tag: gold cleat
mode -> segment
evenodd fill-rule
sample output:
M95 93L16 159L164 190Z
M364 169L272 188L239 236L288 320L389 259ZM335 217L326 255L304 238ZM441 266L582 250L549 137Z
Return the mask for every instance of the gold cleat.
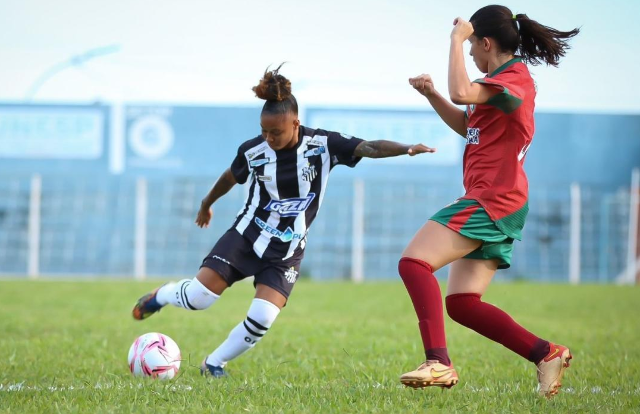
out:
M403 374L400 378L400 382L407 387L418 388L423 388L431 386L450 388L458 383L458 375L452 365L450 366L445 365L438 361L428 360L421 364L416 370Z
M561 381L563 377L565 369L571 366L569 362L572 358L570 351L567 347L550 343L550 353L537 365L538 389L539 394L548 398L550 398L559 393L559 388L562 386Z

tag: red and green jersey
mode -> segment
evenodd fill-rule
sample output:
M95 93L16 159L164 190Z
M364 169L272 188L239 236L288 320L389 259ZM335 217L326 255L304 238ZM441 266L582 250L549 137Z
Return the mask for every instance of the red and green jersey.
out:
M463 163L463 174L466 193L463 198L477 200L502 232L510 237L521 240L521 233L528 210L528 182L523 167L526 154L534 135L534 101L536 94L535 85L526 65L522 63L520 58L514 58L484 78L474 81L500 91L484 104L467 106L466 115L468 119L466 142Z

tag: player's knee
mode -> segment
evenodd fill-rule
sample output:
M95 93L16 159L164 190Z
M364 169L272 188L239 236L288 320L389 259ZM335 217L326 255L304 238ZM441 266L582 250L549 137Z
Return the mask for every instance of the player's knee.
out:
M448 295L445 299L446 309L448 314L451 319L463 325L464 325L473 311L474 306L481 301L481 296L476 293L464 293L460 294L456 294Z
M192 279L185 279L177 283L179 288L176 291L176 297L177 299L185 309L192 310L204 310L211 306L220 296L212 292L208 289L196 278Z
M403 257L399 260L398 267L398 271L402 279L405 280L412 277L416 275L420 275L424 273L433 273L432 267L430 264L422 260L409 257Z

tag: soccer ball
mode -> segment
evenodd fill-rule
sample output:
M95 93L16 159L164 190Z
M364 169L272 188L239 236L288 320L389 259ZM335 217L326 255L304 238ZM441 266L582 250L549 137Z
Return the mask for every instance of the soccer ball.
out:
M178 346L169 336L159 333L146 333L136 339L130 348L128 356L129 367L132 374L137 377L150 377L156 379L173 379L179 370L181 361L181 354Z

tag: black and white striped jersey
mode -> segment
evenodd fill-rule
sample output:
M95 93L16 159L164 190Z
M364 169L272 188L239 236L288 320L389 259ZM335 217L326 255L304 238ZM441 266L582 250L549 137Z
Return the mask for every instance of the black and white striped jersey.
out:
M231 171L238 183L243 184L250 178L250 187L246 202L239 212L232 227L253 244L253 248L258 257L271 260L276 259L287 259L302 252L305 246L307 233L317 214L325 193L330 171L335 166L341 164L353 167L361 160L353 155L356 146L363 140L334 132L300 126L298 143L294 148L275 151L271 149L261 135L245 142L238 148L238 153L231 166Z

